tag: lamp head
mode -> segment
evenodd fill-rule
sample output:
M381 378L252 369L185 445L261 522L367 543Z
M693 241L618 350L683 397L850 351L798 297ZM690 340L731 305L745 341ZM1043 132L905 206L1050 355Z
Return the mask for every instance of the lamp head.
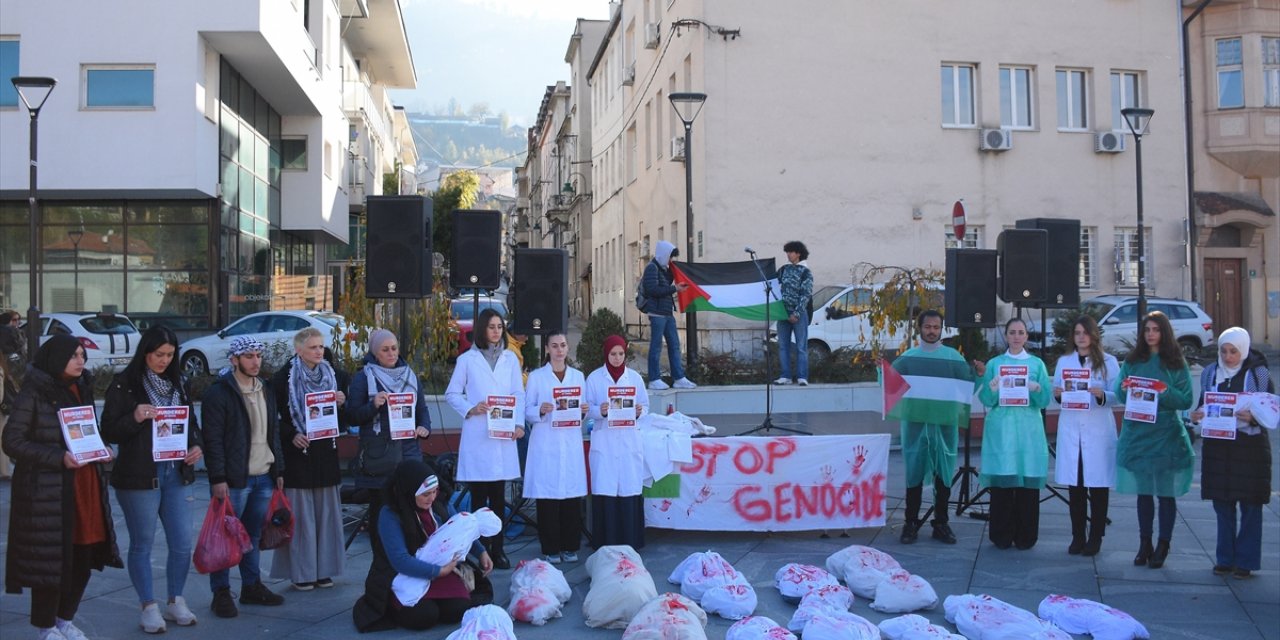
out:
M669 100L676 111L678 116L686 126L691 124L697 117L707 97L707 94L696 92L674 92L669 95Z
M1136 137L1140 137L1146 134L1150 121L1154 113L1154 109L1144 108L1131 107L1120 110L1131 133Z
M57 82L54 78L30 76L13 76L11 81L18 93L25 107L34 114L39 112Z

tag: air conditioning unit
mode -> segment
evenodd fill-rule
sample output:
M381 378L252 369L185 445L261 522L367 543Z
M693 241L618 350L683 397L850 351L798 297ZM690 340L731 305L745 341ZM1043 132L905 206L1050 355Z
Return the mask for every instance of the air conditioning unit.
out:
M1126 146L1125 135L1121 132L1111 131L1095 132L1095 141L1094 150L1098 153L1119 153L1124 151Z
M656 23L646 23L644 31L644 48L649 49L656 49L660 43L660 24Z
M1012 148L1012 143L1011 132L1007 129L982 129L980 132L980 150L987 151L1004 151Z
M624 69L622 84L625 86L630 86L634 84L636 72L635 63L633 62Z
M685 161L686 153L685 136L674 136L671 140L671 146L670 161Z

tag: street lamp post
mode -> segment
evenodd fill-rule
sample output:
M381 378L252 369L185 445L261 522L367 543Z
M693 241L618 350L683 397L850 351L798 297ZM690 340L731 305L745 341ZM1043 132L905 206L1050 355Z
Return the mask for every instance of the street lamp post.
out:
M29 212L29 305L27 316L28 357L32 358L39 345L40 324L39 293L36 264L38 249L37 237L38 227L38 212L36 195L38 180L37 147L37 127L39 112L56 84L56 80L48 77L15 76L10 79L30 116L29 139L29 192L28 196Z
M1155 111L1148 108L1129 107L1120 110L1135 141L1136 191L1138 264L1137 270L1138 286L1138 317L1140 324L1146 316L1147 311L1144 226L1142 153L1141 140Z
M74 262L74 280L73 289L77 305L77 310L79 310L79 301L80 297L78 285L79 253L78 246L83 237L85 232L82 230L72 230L67 232L67 236L73 242Z
M684 132L685 196L686 206L686 261L694 263L694 219L692 193L692 125L699 113L707 97L706 93L682 92L669 93L669 100L683 124ZM697 320L695 311L687 311L686 316L686 368L692 374L698 351Z

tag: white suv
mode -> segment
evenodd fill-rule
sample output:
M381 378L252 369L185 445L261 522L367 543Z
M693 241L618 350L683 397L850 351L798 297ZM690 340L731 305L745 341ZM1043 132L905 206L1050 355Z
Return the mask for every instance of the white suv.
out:
M1103 331L1103 346L1108 350L1123 353L1128 352L1138 341L1137 297L1132 296L1106 295L1084 300L1080 308L1096 316ZM1196 303L1177 299L1159 298L1147 298L1148 311L1161 311L1169 318L1178 342L1188 356L1195 356L1202 348L1214 345L1215 339L1212 320Z

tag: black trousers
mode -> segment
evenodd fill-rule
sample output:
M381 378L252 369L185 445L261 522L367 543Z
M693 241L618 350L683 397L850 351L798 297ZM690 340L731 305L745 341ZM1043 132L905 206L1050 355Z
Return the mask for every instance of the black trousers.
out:
M989 538L997 547L1004 548L1015 545L1020 549L1029 549L1035 545L1038 539L1039 507L1039 491L1035 489L1017 488L990 488L990 503Z
M59 587L32 588L30 612L30 621L33 626L40 628L51 628L55 626L55 617L70 621L76 614L89 580L91 568L91 547L87 545L72 545L72 555L71 572L63 581Z
M950 496L950 487L942 479L935 476L934 491L934 516L933 521L934 525L947 523L949 517L947 504ZM919 521L923 495L923 485L906 488L906 503L904 515L907 521L914 522Z
M492 556L503 553L503 543L505 535L505 491L506 481L500 479L499 481L477 482L468 482L470 493L470 507L473 512L485 507L489 508L502 520L504 525L503 530L496 535L482 539Z
M549 556L553 556L562 552L575 552L580 549L582 508L582 498L571 498L567 499L540 499L536 501L538 532L542 553Z
M465 611L471 607L471 602L470 598L434 599L422 598L414 607L404 607L393 609L393 618L398 626L410 630L419 631L431 628L441 623L456 623L460 622Z
M1077 472L1077 484L1068 487L1069 505L1073 541L1085 540L1087 530L1089 539L1099 540L1104 537L1109 504L1109 487L1083 487L1084 475L1083 456L1080 456Z

